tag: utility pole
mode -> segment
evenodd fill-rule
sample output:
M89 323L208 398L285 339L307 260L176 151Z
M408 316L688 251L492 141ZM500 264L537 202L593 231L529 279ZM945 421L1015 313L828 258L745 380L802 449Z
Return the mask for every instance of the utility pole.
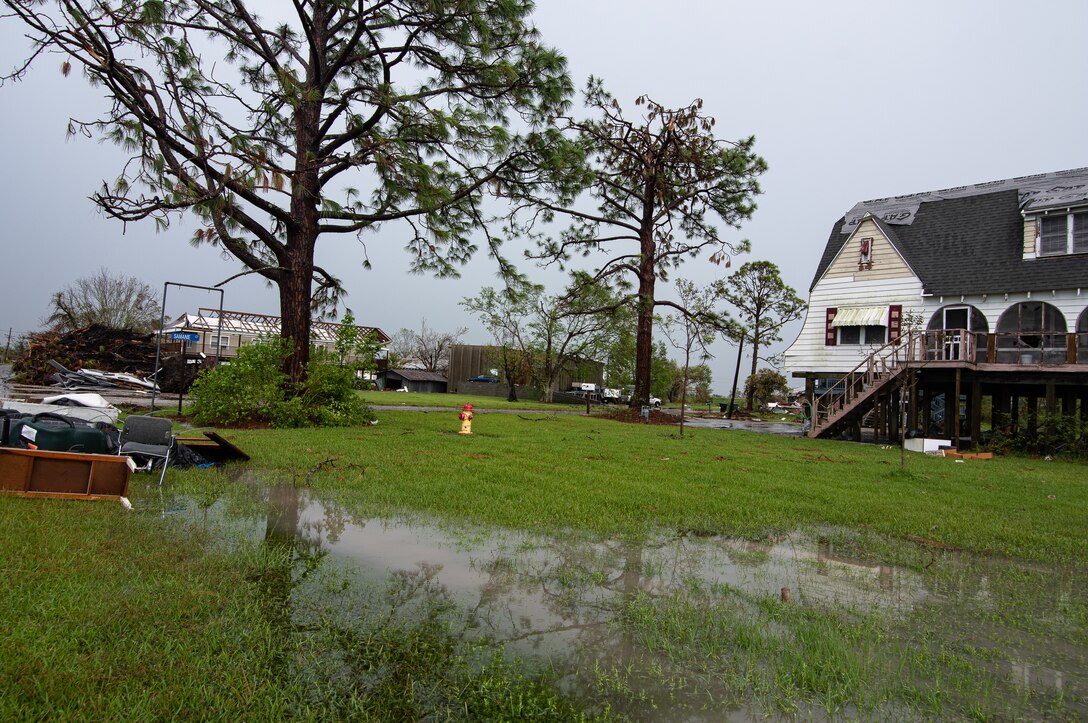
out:
M13 329L12 327L9 327L9 331L7 337L3 358L3 363L7 364L10 348L11 340Z

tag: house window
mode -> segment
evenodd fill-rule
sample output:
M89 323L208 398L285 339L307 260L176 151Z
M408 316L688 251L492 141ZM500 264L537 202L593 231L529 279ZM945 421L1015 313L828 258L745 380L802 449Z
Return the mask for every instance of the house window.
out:
M868 270L872 268L873 238L861 238L859 248L859 270Z
M1047 348L1064 352L1065 348L1066 321L1060 310L1046 302L1026 301L1010 306L999 318L997 326L997 348L1035 349Z
M839 345L882 345L886 343L887 327L879 325L870 325L866 326L844 326L838 327L838 337L837 341Z
M212 347L219 347L219 339L221 339L223 349L224 348L228 348L230 345L230 335L224 335L218 338L214 336L209 336L209 342Z
M1041 218L1040 227L1040 245L1039 252L1041 256L1061 255L1075 253L1088 253L1088 211L1067 214L1049 215Z

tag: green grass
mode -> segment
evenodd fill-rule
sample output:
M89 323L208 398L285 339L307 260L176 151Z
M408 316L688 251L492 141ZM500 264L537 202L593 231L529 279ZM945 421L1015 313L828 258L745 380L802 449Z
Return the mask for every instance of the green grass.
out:
M375 510L416 510L489 524L545 530L579 528L608 534L663 528L755 537L812 525L831 525L974 551L1042 561L1088 561L1088 478L1083 464L1012 457L962 463L908 453L906 472L901 470L899 449L740 432L689 429L682 439L672 427L632 425L577 416L478 414L470 438L456 435L460 423L452 412L382 412L376 427L324 430L231 431L238 444L255 458L252 466L300 475L329 459L333 460L312 477L314 485L335 491L351 504Z
M422 511L440 518L558 533L574 529L610 539L642 539L649 532L716 533L756 538L800 528L813 529L842 555L897 565L925 578L930 597L901 616L837 605L791 604L698 579L662 592L635 590L609 603L608 631L618 648L590 653L570 695L560 694L557 679L571 671L528 670L488 640L465 638L466 615L439 588L413 587L404 576L357 591L366 601L346 616L336 594L300 587L322 559L266 542L221 540L172 518L125 511L119 504L0 498L0 720L46 719L145 720L170 718L419 720L574 720L584 716L685 718L702 705L712 712L756 703L759 715L943 719L1074 718L1084 705L1058 692L1019 693L1010 681L1004 660L1048 660L1035 641L1061 641L1079 651L1088 643L1088 611L1083 602L1083 567L1005 566L930 554L932 544L1047 563L1088 563L1088 477L1083 464L1012 457L966 463L911 454L901 472L898 449L726 431L632 425L574 415L478 414L472 437L460 437L456 409L434 413L381 412L374 427L318 430L231 430L224 433L254 458L246 467L260 477L311 486L358 518L398 511ZM614 565L590 558L585 564L545 566L540 580L510 560L510 575L520 585L557 591L561 605L601 607L600 586L615 575ZM229 475L170 471L166 483L207 510L229 490L234 512L248 521L243 487ZM138 508L157 510L157 487L140 475L131 489ZM332 572L322 590L344 590Z
M128 513L118 504L0 497L0 577L0 609L4 610L0 643L0 719L33 719L45 716L56 719L149 719L202 717L211 703L226 717L281 717L292 693L276 670L284 653L278 632L265 624L248 578L261 562L243 555L223 556L207 550L198 538L181 537L157 521Z
M196 530L153 516L125 511L118 503L0 497L0 610L0 720L283 720L401 720L436 719L569 721L587 718L556 692L552 679L525 673L518 662L504 659L499 648L465 643L445 625L446 608L421 621L368 620L345 624L322 620L302 626L295 621L306 613L290 595L299 581L297 557L288 550L243 544L228 552ZM136 498L156 495L156 488L140 478L131 490Z
M497 409L521 409L530 410L537 409L570 410L584 409L584 404L577 405L549 403L520 398L518 402L510 402L504 397L480 395L461 394L365 391L360 393L364 400L370 405L394 405L432 407L441 407L455 409L460 409L467 403L471 403L474 408Z

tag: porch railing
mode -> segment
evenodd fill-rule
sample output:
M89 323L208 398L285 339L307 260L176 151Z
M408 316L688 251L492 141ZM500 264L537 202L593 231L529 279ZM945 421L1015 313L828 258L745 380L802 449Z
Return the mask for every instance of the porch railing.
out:
M860 363L813 401L812 433L824 427L863 396L871 393L873 386L883 384L908 363L944 362L951 361L973 363L1007 364L1024 366L1081 364L1088 365L1088 332L1031 334L1009 332L991 333L970 331L965 329L947 329L931 331L913 331L873 351Z
M926 341L922 332L908 332L905 336L888 343L872 352L863 361L814 400L812 426L813 433L826 425L860 398L868 393L875 384L880 384L895 374L908 362L924 357Z
M1045 365L1088 364L1088 332L1070 333L1034 332L1002 332L990 333L969 331L962 328L920 332L921 346L918 358L930 361L961 361L975 363L1006 364L1031 366Z

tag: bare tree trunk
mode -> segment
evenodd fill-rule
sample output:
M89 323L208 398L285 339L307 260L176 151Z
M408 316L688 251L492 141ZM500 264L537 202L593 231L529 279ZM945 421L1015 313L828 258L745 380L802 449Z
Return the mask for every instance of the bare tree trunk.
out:
M684 433L686 406L686 397L689 379L690 347L685 350L685 356L683 378L683 382L680 401L681 402L680 417L680 429L679 433L682 438Z
M731 392L729 406L728 418L732 420L735 404L735 400L738 383L739 372L742 362L743 356L744 336L742 335L739 341L738 348L738 357Z
M311 245L309 254L305 254L298 246L293 245L291 250L294 256L280 277L279 284L281 315L281 337L286 340L289 346L289 352L284 363L284 371L292 385L296 385L305 378L305 367L309 360L310 337L311 283L313 268Z
M652 336L654 288L655 280L652 265L644 261L641 267L637 307L636 342L636 356L634 380L635 388L629 406L636 408L649 404L651 381L652 355Z
M637 301L635 388L630 404L634 408L649 404L650 394L652 359L652 329L655 294L655 247L653 222L656 178L651 174L646 178L642 197L643 213L640 230L640 254L638 272L639 285Z
M516 391L514 376L512 372L509 356L509 347L504 343L502 347L503 370L508 387L507 402L518 402Z
M288 340L291 350L284 363L284 369L292 386L297 386L305 377L305 367L309 360L312 283L314 267L314 252L318 235L320 184L317 165L312 158L312 146L319 133L320 103L313 101L302 101L295 115L296 146L297 152L291 191L291 211L293 222L287 229L286 260L279 281L281 312L281 337ZM307 85L314 85L314 78L307 77ZM315 24L320 19L315 9ZM311 64L309 76L314 72Z
M752 330L753 340L752 344L753 356L751 366L750 379L753 379L757 371L758 361L759 339L759 321L757 317ZM755 384L750 384L747 397L747 410L751 413L754 409L754 402Z

